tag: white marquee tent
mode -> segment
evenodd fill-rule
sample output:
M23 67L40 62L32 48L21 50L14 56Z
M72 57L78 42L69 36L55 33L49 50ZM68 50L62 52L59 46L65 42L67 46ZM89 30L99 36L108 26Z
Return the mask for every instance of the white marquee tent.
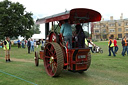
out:
M40 39L45 39L45 36L42 34L35 34L30 38L37 40L38 41Z

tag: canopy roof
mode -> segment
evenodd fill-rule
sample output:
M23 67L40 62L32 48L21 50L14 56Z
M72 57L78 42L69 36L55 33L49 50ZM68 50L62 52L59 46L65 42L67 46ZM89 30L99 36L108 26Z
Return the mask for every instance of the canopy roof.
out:
M102 20L101 19L101 14L98 12L94 10L85 8L76 8L69 11L66 11L62 13L57 14L50 16L39 19L37 19L36 23L39 24L51 22L57 21L61 21L67 19L69 19L71 23L72 24L77 23L81 23L94 22Z

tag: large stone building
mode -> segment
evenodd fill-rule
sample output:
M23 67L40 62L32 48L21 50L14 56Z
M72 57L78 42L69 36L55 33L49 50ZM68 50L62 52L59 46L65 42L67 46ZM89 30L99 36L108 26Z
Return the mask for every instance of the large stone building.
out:
M122 14L119 20L114 20L112 15L110 18L111 19L106 21L102 20L99 22L94 23L94 25L92 37L94 39L108 39L109 37L109 36L113 35L115 39L116 38L119 38L120 39L124 36L128 37L128 19L123 19L123 14Z

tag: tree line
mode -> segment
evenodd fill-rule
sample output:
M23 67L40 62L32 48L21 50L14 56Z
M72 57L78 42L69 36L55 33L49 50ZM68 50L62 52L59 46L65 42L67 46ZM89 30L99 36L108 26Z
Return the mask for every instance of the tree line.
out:
M6 0L2 1L0 3L0 39L3 39L8 36L9 37L11 38L14 37L18 38L16 37L21 36L26 37L26 39L30 37L34 34L36 33L37 34L41 32L39 30L40 26L36 24L35 23L32 17L33 13L29 12L27 12L25 7L21 4L18 2L13 2Z

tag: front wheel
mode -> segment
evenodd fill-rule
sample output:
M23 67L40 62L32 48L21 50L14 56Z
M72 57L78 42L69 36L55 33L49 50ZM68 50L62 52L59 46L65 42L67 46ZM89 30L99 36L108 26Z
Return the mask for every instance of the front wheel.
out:
M44 53L44 63L45 69L48 75L53 76L51 77L59 76L62 70L63 70L63 65L64 67L63 63L64 64L63 52L59 44L55 42L51 42L49 43L45 46Z

